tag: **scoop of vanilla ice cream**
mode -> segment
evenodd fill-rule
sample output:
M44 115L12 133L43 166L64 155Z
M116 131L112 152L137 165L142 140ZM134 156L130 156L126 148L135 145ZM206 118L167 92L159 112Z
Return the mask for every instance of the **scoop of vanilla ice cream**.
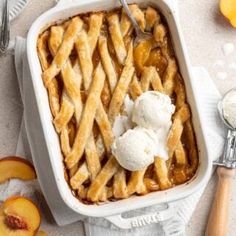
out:
M138 125L142 127L143 127L155 130L171 125L171 117L175 110L175 106L171 103L171 100L169 96L159 92L153 91L147 91L139 96L135 101L132 116L132 121Z
M236 89L232 90L228 93L227 94L224 98L222 102L223 114L224 117L233 128L236 129L236 90L234 90Z
M155 143L157 142L155 133L151 130L145 128L137 127L136 128L127 130L124 134L116 139L112 146L112 152L121 166L126 169L131 171L135 171L143 169L149 165L154 162L154 157L157 151Z
M117 115L113 124L112 130L115 137L119 137L121 135L127 130L132 128L131 122L130 121L128 117L123 115L118 115L118 117Z

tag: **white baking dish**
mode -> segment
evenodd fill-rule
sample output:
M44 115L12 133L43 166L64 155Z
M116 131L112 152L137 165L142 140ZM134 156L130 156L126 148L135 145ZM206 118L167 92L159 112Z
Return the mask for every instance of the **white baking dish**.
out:
M176 55L182 75L185 81L188 101L191 107L194 127L196 133L200 162L196 175L192 180L184 184L165 191L161 191L150 193L144 196L133 197L115 202L111 202L101 205L88 205L84 204L74 197L67 183L64 178L62 158L57 134L54 129L52 122L52 118L49 106L47 92L43 84L41 76L41 66L37 54L36 45L38 36L41 31L50 24L77 14L91 11L108 10L119 6L119 0L83 0L69 1L63 0L55 7L46 12L37 19L33 24L29 32L27 40L27 53L30 70L32 78L33 90L36 99L39 116L45 142L44 155L47 153L54 176L57 189L66 205L74 211L83 215L97 217L103 217L120 214L124 212L162 203L169 203L187 196L193 193L202 187L209 178L211 171L212 165L205 141L204 125L198 112L199 105L195 98L195 91L191 82L190 65L182 34L178 16L178 11L175 0L145 0L127 1L130 3L151 4L160 10L166 19L171 33ZM47 178L42 168L36 168L38 177L46 199L50 190L45 188ZM37 142L31 141L31 149L37 149ZM153 216L157 221L162 219L163 215ZM38 163L40 161L34 159L39 157L41 153L37 153L36 157L33 156L34 161ZM29 124L28 127L33 127L34 124ZM109 219L114 221L114 218L110 217ZM34 122L30 120L26 122Z

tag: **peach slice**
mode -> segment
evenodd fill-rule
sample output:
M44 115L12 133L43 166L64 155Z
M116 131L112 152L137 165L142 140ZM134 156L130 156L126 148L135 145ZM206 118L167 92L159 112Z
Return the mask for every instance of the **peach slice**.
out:
M40 213L38 209L32 201L24 197L19 196L15 196L9 198L4 202L0 208L0 235L9 236L34 236L37 231L40 225L41 221Z
M31 180L36 178L36 173L32 164L28 161L22 158L13 156L11 157L6 157L2 159L0 159L0 183L2 183L10 179L15 178L21 179L24 180Z
M150 52L152 48L152 41L150 40L146 40L141 42L134 48L134 59L136 68L139 73L141 73L143 69L144 65L146 62L149 56Z
M236 28L236 0L220 0L220 10L223 15L229 20L232 26Z

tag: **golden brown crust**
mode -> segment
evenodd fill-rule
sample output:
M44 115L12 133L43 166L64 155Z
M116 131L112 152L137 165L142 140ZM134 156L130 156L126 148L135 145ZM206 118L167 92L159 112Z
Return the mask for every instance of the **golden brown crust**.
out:
M130 179L128 183L128 194L131 195L134 193L143 194L145 194L147 191L146 184L145 186L144 179L144 175L146 171L147 168L144 169L139 171L136 171L132 172Z
M99 197L99 195L102 191L102 190L107 183L113 176L117 171L119 167L119 165L116 160L113 156L111 156L96 178L95 179L90 186L87 194L87 198L93 202L97 202Z
M102 36L100 36L99 39L99 50L101 58L102 63L105 71L108 78L111 92L113 92L117 83L117 74L113 65L111 57L108 50L107 41L106 37Z
M79 17L74 17L71 21L64 35L63 40L52 62L49 67L43 73L43 78L46 88L50 82L55 76L59 74L62 68L69 56L73 48L74 44L75 41L78 35L78 34L82 28L83 23Z
M50 64L49 63L48 58L50 55L50 54L47 47L48 47L48 43L47 43L49 39L50 33L49 31L45 31L39 38L38 40L37 47L38 54L42 69L44 71L48 68ZM50 86L48 86L49 101L51 110L54 117L58 113L60 108L59 101L59 88L58 83L56 78L53 78L51 81Z
M135 35L130 22L123 10L117 10L110 12L94 12L74 17L63 23L51 26L39 36L37 46L38 54L43 73L42 78L48 92L49 102L53 117L55 128L60 138L61 150L63 155L67 173L68 183L80 200L86 203L90 202L97 203L107 201L127 198L133 195L142 195L152 191L164 190L185 182L194 175L198 166L198 152L191 117L191 113L186 98L184 83L179 71L176 59L173 52L167 26L156 9L149 7L143 10L136 3L129 6L142 29L153 33L153 38L140 43L133 48L133 43ZM135 101L142 93L150 90L158 91L170 96L176 108L167 140L167 147L169 159L165 161L162 157L155 157L154 163L144 169L132 172L121 167L111 152L111 147L114 141L114 136L112 128L115 118L120 114L125 115L124 104L125 96L129 95Z
M151 31L153 27L155 24L159 24L161 19L160 15L154 8L150 7L149 6L145 12L146 28L147 31Z
M67 155L65 160L66 164L69 169L73 167L81 158L83 154L86 143L88 139L93 126L93 124L96 112L99 102L99 98L101 94L105 79L105 74L101 65L101 63L99 63L95 71L94 75L89 92L89 94L85 104L83 113L81 118L80 125L78 129L72 149L71 154Z
M90 47L87 34L86 33L84 30L82 30L77 39L75 43L75 44L79 59L82 73L83 77L83 83L86 91L87 90L88 90L92 79L93 67L93 66Z
M129 86L130 83L133 76L134 71L133 60L133 45L131 41L127 57L125 63L125 65L122 72L116 87L113 94L109 107L108 114L111 122L112 124L115 118L119 113L122 105L123 105L123 101L128 90Z
M127 192L126 179L126 170L121 167L120 166L117 172L114 176L113 193L115 198L120 199L127 198L129 196Z
M120 29L119 18L118 14L114 13L110 15L107 18L109 24L109 28L110 36L112 40L113 44L116 54L119 63L123 65L125 63L125 59L127 54L121 31Z
M91 14L89 22L88 40L89 41L90 51L91 55L92 55L96 46L98 39L98 38L100 34L102 24L104 15L103 13L93 13L95 14Z
M74 113L74 107L71 101L66 92L63 92L61 108L60 107L60 112L55 116L54 121L53 120L56 129L59 134L64 127L65 129L65 127L71 119Z
M134 75L130 84L130 94L133 100L134 100L139 96L142 94L142 89L138 81L138 79L136 75L134 73Z

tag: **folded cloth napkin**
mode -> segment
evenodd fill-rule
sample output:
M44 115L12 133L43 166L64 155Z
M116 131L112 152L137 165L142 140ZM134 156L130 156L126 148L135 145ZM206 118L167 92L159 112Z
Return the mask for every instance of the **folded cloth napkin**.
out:
M129 230L122 230L114 226L104 218L84 218L84 223L86 235L107 236L112 234L113 236L124 235L128 236L135 235L169 235L176 236L185 234L185 227L189 221L192 214L205 188L202 188L201 190L186 198L175 202L175 205L177 210L175 216L169 220L157 225L157 223L140 228ZM216 105L221 96L207 73L204 69L193 67L192 71L194 87L196 88L197 101L201 104L201 111L203 122L206 122L208 128L205 131L207 135L207 144L212 151L210 154L213 160L217 158L221 155L225 132L217 114ZM26 44L25 40L21 38L17 38L15 42L15 64L20 90L23 104L25 103L25 99L30 99L30 97L24 97L24 90L31 81L26 55ZM0 185L0 201L4 201L8 197L14 194L25 195L32 198L38 202L40 198L36 197L35 192L40 192L40 188L37 181L24 182L19 180L10 180L7 183ZM31 154L24 123L24 116L23 118L16 151L16 155L20 155L31 159ZM64 222L65 225L79 220L81 217L76 216L74 212L69 212L67 208L64 214L61 208L59 212L55 207L49 206L56 221L57 222ZM132 212L133 215L142 213L149 212L150 208L145 208L136 212ZM67 235L76 235L69 228ZM24 107L24 109L32 109L29 107ZM155 210L155 206L153 206L151 211ZM56 199L56 195L51 197Z

